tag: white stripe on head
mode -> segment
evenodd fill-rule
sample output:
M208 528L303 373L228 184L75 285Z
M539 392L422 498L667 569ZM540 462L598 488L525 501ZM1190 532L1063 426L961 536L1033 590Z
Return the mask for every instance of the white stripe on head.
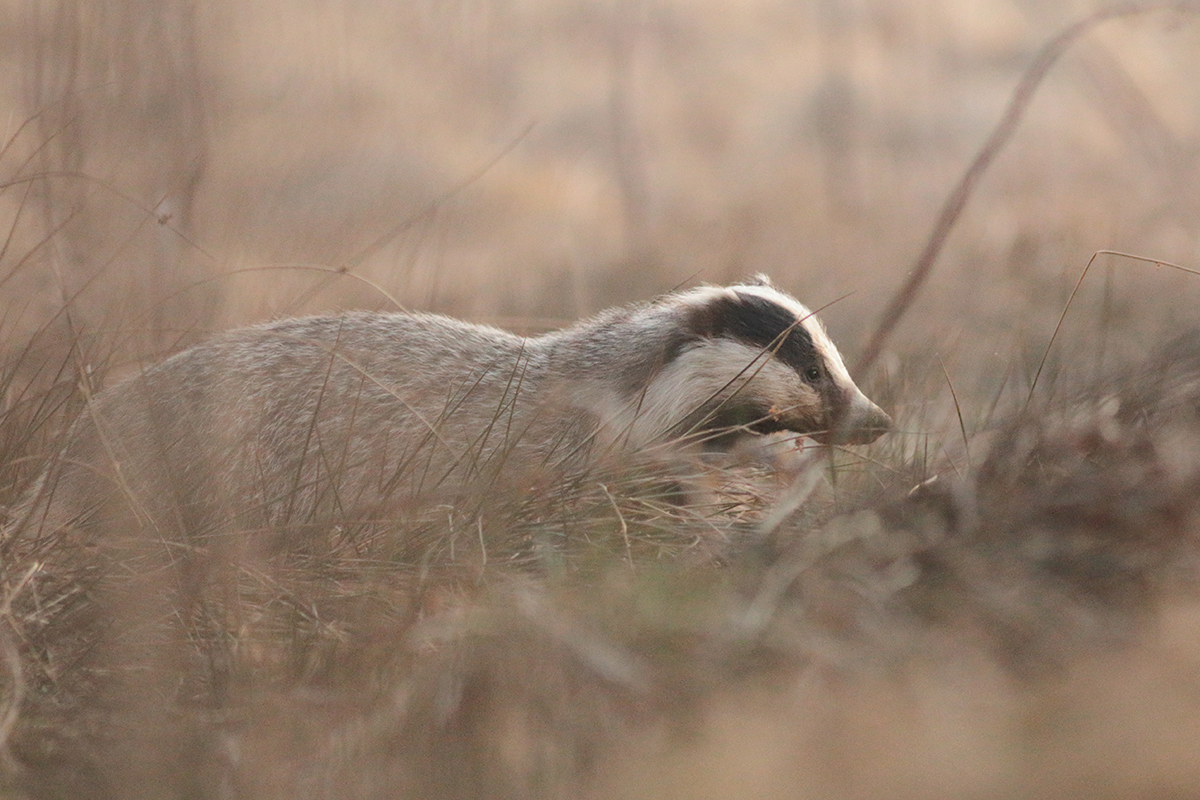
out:
M760 400L764 409L771 407L787 409L799 402L819 403L816 393L798 381L791 368L766 355L762 350L734 340L714 340L686 350L669 364L651 381L631 417L613 421L622 426L628 426L631 442L644 444L657 440L671 432L688 433L678 430L678 426L700 409L726 402L747 402L753 399Z

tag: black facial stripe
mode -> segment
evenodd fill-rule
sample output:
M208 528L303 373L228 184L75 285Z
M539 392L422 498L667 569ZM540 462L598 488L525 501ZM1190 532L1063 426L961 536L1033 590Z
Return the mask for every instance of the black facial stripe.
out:
M789 366L802 376L811 368L820 367L818 354L811 335L804 325L799 323L793 312L770 300L753 294L736 292L732 297L723 296L712 301L697 312L693 330L698 335L715 338L730 338L759 349L773 351L778 359Z
M763 407L756 403L746 403L735 400L729 400L714 407L698 409L680 427L680 434L686 433L708 450L721 450L729 448L738 441L750 435L773 433L788 430L785 424L773 416Z

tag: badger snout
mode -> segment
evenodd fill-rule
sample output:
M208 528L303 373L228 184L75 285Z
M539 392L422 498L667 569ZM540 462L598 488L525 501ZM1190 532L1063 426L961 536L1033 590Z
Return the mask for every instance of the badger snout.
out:
M831 420L830 430L818 434L814 434L812 438L823 444L870 444L891 429L893 422L890 416L860 392L856 392L842 408L841 414L834 416Z
M844 434L839 430L834 431L840 441L855 444L867 444L873 442L885 433L891 429L893 422L890 416L874 403L864 398L866 407L857 411L842 427L846 428Z

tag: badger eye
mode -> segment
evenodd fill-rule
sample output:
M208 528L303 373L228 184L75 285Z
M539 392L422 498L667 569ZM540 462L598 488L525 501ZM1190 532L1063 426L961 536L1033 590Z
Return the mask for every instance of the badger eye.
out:
M821 370L817 367L814 366L807 369L804 374L805 379L810 382L816 382L820 380L821 376Z

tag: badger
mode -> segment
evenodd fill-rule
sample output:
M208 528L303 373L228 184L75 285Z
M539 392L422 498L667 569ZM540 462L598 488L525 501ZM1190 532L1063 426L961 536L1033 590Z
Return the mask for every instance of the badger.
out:
M870 443L890 428L891 418L857 388L823 326L809 309L761 276L729 286L704 285L639 304L611 309L564 329L531 337L429 313L350 313L279 320L218 335L89 398L61 453L35 486L20 517L41 538L107 524L171 539L181 530L210 533L285 528L289 525L384 519L422 505L487 504L501 492L535 492L548 482L633 453L659 458L727 451L757 436L802 435L821 443Z

